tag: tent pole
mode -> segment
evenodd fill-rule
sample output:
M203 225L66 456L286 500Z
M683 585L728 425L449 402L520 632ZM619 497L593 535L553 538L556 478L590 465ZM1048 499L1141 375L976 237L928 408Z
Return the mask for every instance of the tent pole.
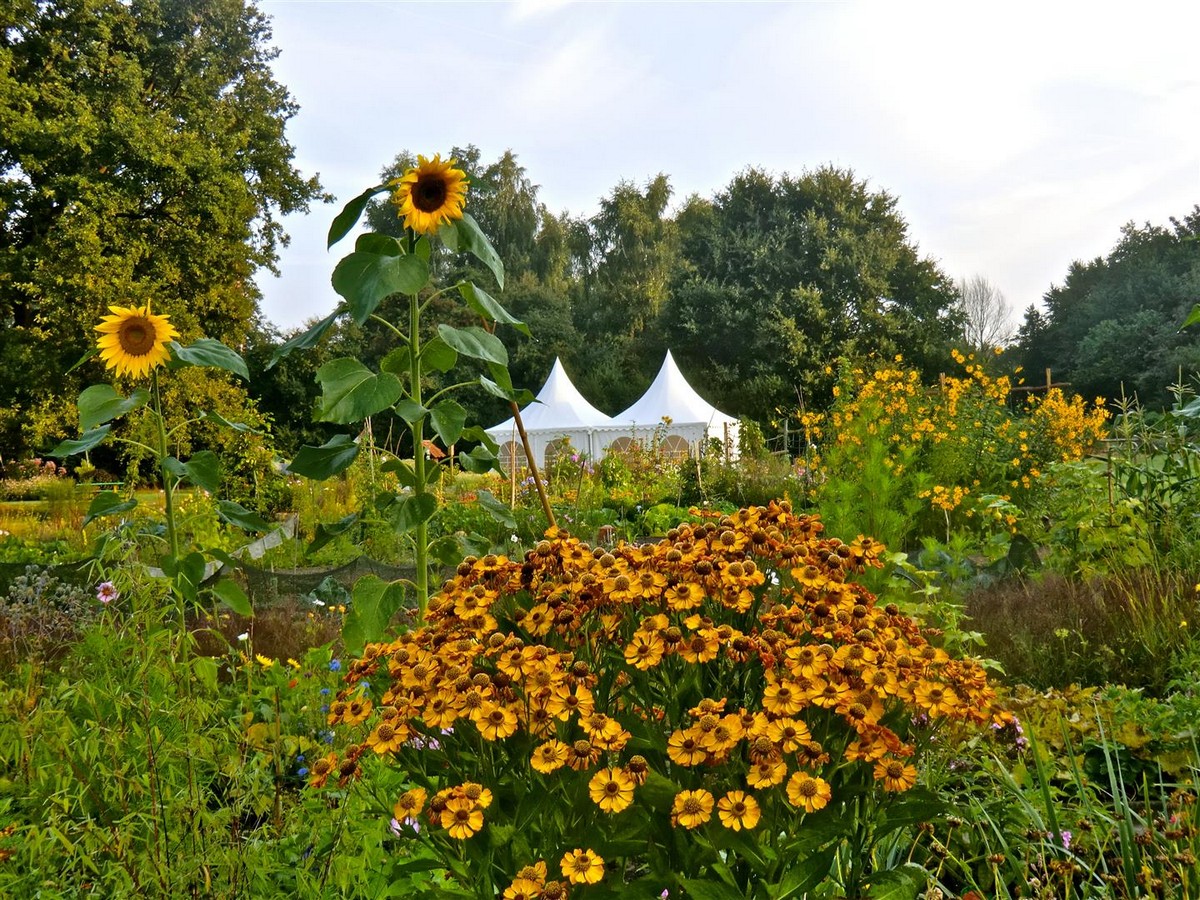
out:
M536 464L528 437L523 425L518 404L514 401L509 401L513 412L515 425L520 435L526 454L532 477L542 505L543 511L551 528L557 528L557 524Z

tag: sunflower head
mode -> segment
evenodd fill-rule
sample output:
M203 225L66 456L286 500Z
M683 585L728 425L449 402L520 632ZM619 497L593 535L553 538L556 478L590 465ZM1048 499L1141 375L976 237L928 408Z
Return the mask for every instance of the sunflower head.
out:
M168 358L167 342L180 337L166 316L152 314L148 303L145 307L109 307L111 315L105 316L96 330L101 334L97 342L101 357L107 368L115 370L117 375L145 376L156 366L164 364Z
M422 234L434 233L444 223L462 218L468 183L465 172L454 167L456 161L452 159L442 162L439 154L430 159L418 155L418 164L390 183L394 190L391 200L398 208L398 215L404 218L404 226Z

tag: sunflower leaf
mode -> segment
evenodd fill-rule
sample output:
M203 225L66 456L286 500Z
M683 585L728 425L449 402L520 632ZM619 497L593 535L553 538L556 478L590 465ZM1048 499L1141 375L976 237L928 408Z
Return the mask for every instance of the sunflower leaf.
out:
M316 323L305 331L292 337L277 348L264 368L269 370L297 349L309 349L319 341L341 315L348 311L348 305L340 304L332 314Z
M459 353L469 357L504 366L508 363L507 351L500 339L481 328L473 326L461 330L445 324L439 324L438 331L443 341Z
M139 503L135 498L125 499L114 491L102 491L93 498L82 522L83 527L98 518L118 514L133 509Z
M218 512L221 519L235 525L244 530L256 532L265 532L270 530L271 526L259 515L235 502L227 500L218 500Z
M212 586L212 592L221 602L236 614L246 617L253 617L253 612L250 600L242 588L234 581L227 579L222 579Z
M368 574L359 579L354 586L350 608L344 621L342 635L346 653L360 654L366 643L382 639L394 614L401 608L404 598L404 588L400 582L385 582L376 575Z
M387 256L401 256L404 251L399 241L392 236L375 232L366 232L357 238L355 244L355 251L367 252Z
M172 368L181 368L193 366L218 368L240 376L246 380L250 380L249 371L243 358L236 352L217 340L210 338L200 338L187 347L173 341L167 344L173 358Z
M458 352L451 347L441 338L435 338L423 346L420 354L422 362L429 368L444 373L453 368L457 361Z
M74 440L69 439L63 441L47 454L51 456L61 458L89 451L100 444L111 430L111 425L107 424L97 428L93 429L81 434L79 438Z
M459 286L459 292L471 309L484 318L489 321L510 325L528 337L532 336L529 327L510 313L496 300L485 291L472 283L464 283Z
M332 276L332 285L335 291L346 300L356 323L363 324L386 297L395 293L416 294L425 286L429 277L428 264L417 255L390 256L372 252L356 251L341 259Z
M360 421L393 405L401 396L403 389L400 381L394 374L387 372L375 374L355 358L340 358L326 363L317 371L316 376L322 387L322 397L319 420L345 424Z
M304 445L287 467L287 472L316 480L325 480L345 470L357 456L360 448L358 443L350 436L345 434L338 434L319 447Z
M204 450L194 454L186 464L174 457L167 457L163 462L164 469L177 479L190 481L194 485L214 495L219 491L220 473L220 460L213 451Z
M334 219L329 230L327 240L327 249L337 243L354 228L368 203L375 195L389 189L386 183L368 189L348 202L343 209Z
M77 402L81 430L87 431L139 408L149 402L150 394L145 388L136 388L128 398L121 396L112 385L103 383L90 386L80 393Z
M467 416L467 410L454 400L446 399L435 405L430 411L430 418L433 429L441 439L445 447L449 448L458 441L463 431Z
M464 250L472 254L490 269L499 287L504 288L504 268L501 259L476 221L470 214L464 213L463 217L454 223L457 234L458 249Z

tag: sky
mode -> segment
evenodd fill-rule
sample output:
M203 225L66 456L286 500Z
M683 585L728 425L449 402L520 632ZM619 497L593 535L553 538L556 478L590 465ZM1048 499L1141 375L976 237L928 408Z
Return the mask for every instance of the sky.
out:
M344 202L377 182L380 171L402 150L429 155L474 143L488 162L513 149L549 210L588 216L621 179L641 184L661 172L670 176L675 206L693 194L712 196L749 165L782 175L834 164L896 197L913 241L952 278L983 276L1005 295L1016 320L1054 284L1062 284L1071 262L1108 254L1126 222L1164 224L1200 203L1200 67L1195 65L1195 36L1200 33L1200 2L915 2L594 2L559 0L400 2L391 0L258 0L273 25L277 77L300 106L287 131L299 170L316 174L337 201L282 220L292 243L279 254L281 277L259 276L264 316L285 331L333 310L337 300L328 279L347 247L324 248L328 225Z

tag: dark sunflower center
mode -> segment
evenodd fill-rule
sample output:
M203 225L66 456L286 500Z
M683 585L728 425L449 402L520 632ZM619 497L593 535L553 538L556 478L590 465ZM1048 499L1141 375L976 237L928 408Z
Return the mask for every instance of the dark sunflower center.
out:
M431 213L437 211L445 204L448 194L448 186L444 177L436 174L419 176L411 194L413 205L419 210L426 213Z
M156 333L154 326L149 320L141 316L136 316L128 319L122 323L118 332L118 339L121 349L127 354L133 356L143 356L151 351L155 343Z
M608 782L604 789L607 794L612 795L618 795L621 789L619 784L615 782Z

